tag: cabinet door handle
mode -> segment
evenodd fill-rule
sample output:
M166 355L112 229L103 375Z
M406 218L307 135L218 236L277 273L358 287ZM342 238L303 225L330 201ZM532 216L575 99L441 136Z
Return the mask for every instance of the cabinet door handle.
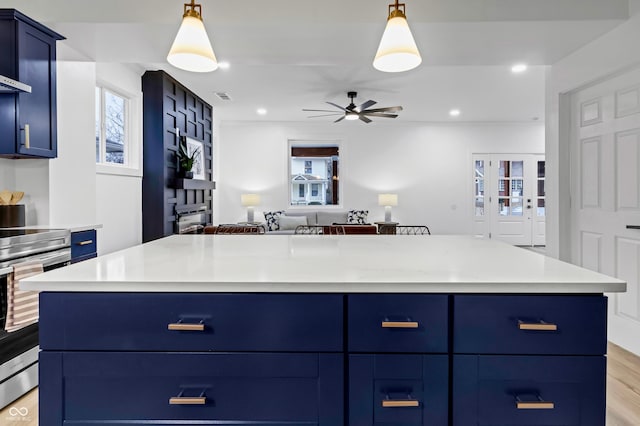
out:
M413 407L419 407L421 403L417 400L382 400L382 407L389 408Z
M26 149L30 149L30 128L29 124L25 124L22 130L23 130L25 134L24 145Z
M84 240L86 241L79 242L76 244L82 246L89 245L93 243L93 240Z
M545 331L557 331L558 327L556 324L551 323L547 323L541 320L538 322L533 323L529 322L525 322L521 320L518 320L518 328L521 330Z
M525 409L533 409L537 410L548 409L554 409L556 405L552 402L543 400L543 399L540 395L536 395L537 400L527 401L520 398L517 394L515 398L516 400L516 408L520 410Z
M419 327L419 323L414 321L382 321L381 326L383 328L417 328Z
M198 323L185 323L181 320L176 323L172 323L168 324L168 330L179 331L204 331L205 327L203 320Z
M188 397L178 396L176 397L172 397L168 400L170 405L202 405L206 404L206 396L192 397Z
M626 225L626 228L629 229L635 229L640 230L640 225Z

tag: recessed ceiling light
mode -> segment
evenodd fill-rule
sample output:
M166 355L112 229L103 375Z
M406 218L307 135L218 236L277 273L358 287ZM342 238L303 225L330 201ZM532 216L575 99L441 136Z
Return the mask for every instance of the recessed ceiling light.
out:
M514 73L521 73L527 70L527 66L528 65L520 63L522 64L516 64L512 66L511 71Z
M267 114L267 110L264 108L258 108L256 112L257 112L257 114L261 115L265 115Z
M218 62L218 67L221 69L225 69L225 70L230 68L230 63L225 61L221 62Z
M453 109L449 111L449 115L453 117L455 117L460 116L461 112L459 109Z

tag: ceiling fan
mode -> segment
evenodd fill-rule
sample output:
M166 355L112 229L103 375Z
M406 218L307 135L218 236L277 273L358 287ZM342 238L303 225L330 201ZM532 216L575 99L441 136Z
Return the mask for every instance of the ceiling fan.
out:
M338 122L344 120L355 120L359 119L366 123L370 123L372 120L368 117L378 117L395 118L399 115L393 113L395 113L403 110L402 106L384 107L382 108L368 109L378 102L369 100L358 106L355 105L353 100L357 96L357 92L351 91L347 93L351 103L348 106L344 107L331 102L325 102L339 109L341 111L328 110L303 109L303 111L310 112L325 112L330 114L325 114L310 116L307 118L325 117L338 115L342 116L333 122Z

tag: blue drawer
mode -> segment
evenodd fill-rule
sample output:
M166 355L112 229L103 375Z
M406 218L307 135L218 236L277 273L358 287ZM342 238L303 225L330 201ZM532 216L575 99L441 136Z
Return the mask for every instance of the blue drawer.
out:
M448 337L448 295L399 295L373 294L371 295L348 295L348 351L353 352L390 352L447 353Z
M349 426L396 425L411 426L448 426L448 355L349 355Z
M236 424L298 424L335 426L343 423L343 356L338 354L198 353L134 353L42 352L41 359L50 367L53 359L60 367L61 382L55 384L60 395L50 395L62 402L63 410L57 413L65 423L81 424L88 423L110 424L122 419L132 423L166 422L197 421L202 424ZM45 376L42 385L46 392L51 384ZM41 425L45 426L48 416L41 417Z
M524 356L454 355L453 360L453 391L452 414L453 426L485 425L500 426L604 426L606 407L605 401L606 359L602 356Z
M453 347L454 353L524 354L597 355L606 354L607 308L606 296L507 296L461 295L454 297L453 334L454 338Z
M96 256L97 252L97 237L96 230L88 230L84 231L76 232L71 233L71 249L72 263L90 258Z
M343 304L341 295L291 294L229 294L199 293L187 294L165 293L150 294L128 293L40 293L40 347L44 350L97 350L235 351L334 352L343 351Z

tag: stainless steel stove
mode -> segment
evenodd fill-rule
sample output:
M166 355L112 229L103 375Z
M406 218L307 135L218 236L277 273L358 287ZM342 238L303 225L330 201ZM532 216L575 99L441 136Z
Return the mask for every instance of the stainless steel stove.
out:
M38 324L33 324L8 334L4 329L7 310L7 278L13 271L13 265L25 262L35 262L42 263L45 271L68 265L71 259L70 240L70 230L57 229L11 228L0 228L0 409L4 407L37 385L38 381L37 369L38 349Z

